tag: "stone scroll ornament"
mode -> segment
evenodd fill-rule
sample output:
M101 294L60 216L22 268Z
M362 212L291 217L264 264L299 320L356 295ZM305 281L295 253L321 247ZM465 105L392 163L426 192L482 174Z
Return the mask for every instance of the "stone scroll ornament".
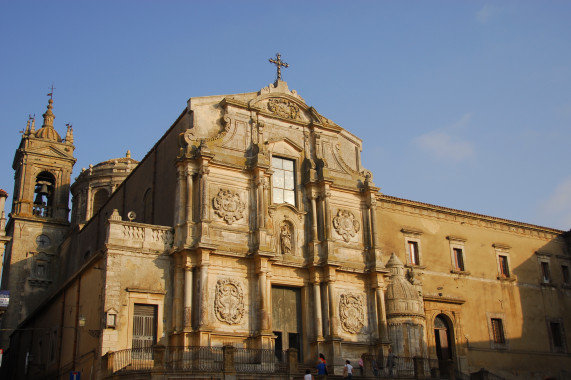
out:
M226 221L230 225L234 222L244 217L245 204L240 198L238 193L228 190L221 189L217 195L217 196L213 198L213 206L215 213Z
M217 319L228 324L236 324L240 322L244 314L243 292L240 284L232 279L222 279L217 281L216 288L216 292L214 305L215 313Z
M269 111L270 111L277 116L285 118L293 119L294 120L299 118L299 107L295 104L287 100L283 99L275 98L271 98L268 102L267 106Z
M359 332L364 325L364 309L362 297L361 295L349 294L342 294L340 298L339 313L342 328L347 332L355 334Z
M349 241L355 234L359 232L360 228L360 224L358 220L356 220L354 214L347 210L338 210L337 215L333 219L333 225L337 233L342 236L345 242L350 242Z

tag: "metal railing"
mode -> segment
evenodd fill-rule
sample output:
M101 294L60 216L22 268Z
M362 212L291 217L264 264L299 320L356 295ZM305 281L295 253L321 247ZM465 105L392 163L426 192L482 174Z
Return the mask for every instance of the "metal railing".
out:
M285 373L289 371L289 351L277 351L269 349L251 349L228 347L219 347L199 346L193 347L171 346L167 347L161 346L127 349L106 354L106 367L108 376L121 373L149 371L156 369L179 371L216 372L229 371L239 373L255 373L262 374Z
M439 375L439 365L438 360L419 357L395 357L389 358L390 357L378 358L372 363L374 377L375 376L385 378L425 378L434 377Z
M234 365L236 372L249 373L283 373L287 371L287 351L277 351L269 349L254 349L234 348Z
M111 373L147 371L151 370L154 366L154 356L153 347L147 347L145 348L137 348L118 351L111 353L112 357L112 363L109 369Z
M223 371L223 347L175 347L171 346L166 348L166 360L167 368L172 369L199 371Z

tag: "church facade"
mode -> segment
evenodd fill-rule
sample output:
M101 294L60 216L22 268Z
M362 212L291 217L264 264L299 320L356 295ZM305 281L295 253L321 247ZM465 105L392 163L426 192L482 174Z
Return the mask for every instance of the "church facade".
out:
M85 378L105 378L111 353L150 347L231 347L280 351L294 348L299 362L313 366L319 353L325 354L331 372L341 373L345 359L357 362L363 353L382 361L390 355L436 359L443 375L450 368L465 375L483 368L505 378L569 378L571 365L566 331L571 331L571 239L569 232L407 200L382 194L361 162L362 141L309 106L281 79L257 92L191 98L180 116L139 163L128 156L106 161L83 171L71 186L71 171L75 161L72 128L62 140L54 129L51 99L40 130L28 125L15 159L16 183L8 225L2 289L10 290L10 305L3 318L2 346L9 347L8 371L19 378L67 378L70 371L80 371ZM70 192L73 196L70 223L67 208Z

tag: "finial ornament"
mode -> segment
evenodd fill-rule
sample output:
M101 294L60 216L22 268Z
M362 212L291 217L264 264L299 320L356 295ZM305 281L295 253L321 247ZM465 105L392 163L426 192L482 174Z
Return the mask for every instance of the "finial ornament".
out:
M269 62L276 65L277 67L277 79L275 80L282 80L281 73L281 68L282 66L286 68L289 67L288 63L281 61L281 55L280 53L276 53L276 58L271 58L270 57Z
M50 88L49 89L51 90L50 93L47 94L47 96L50 96L50 99L53 100L53 95L55 87L54 86L52 81L52 84Z

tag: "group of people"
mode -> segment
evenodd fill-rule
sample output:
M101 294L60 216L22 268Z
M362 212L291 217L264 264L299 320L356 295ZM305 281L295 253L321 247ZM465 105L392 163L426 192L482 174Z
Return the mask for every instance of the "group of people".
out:
M324 356L321 352L319 355L318 363L316 367L317 371L318 379L324 379L328 374L327 363ZM351 365L349 360L346 360L346 363L344 367L344 372L343 377L348 380L352 379L353 371L353 366ZM314 380L313 376L308 368L304 377L304 380ZM362 372L362 358L360 361L361 370Z
M317 375L319 380L325 379L328 374L327 363L324 355L320 352L318 362L316 367L317 371ZM344 379L351 380L353 376L354 367L351 364L350 360L346 360L343 370L343 375ZM392 351L392 348L389 348L389 352L387 360L387 367L389 370L389 376L393 376L393 369L395 365L395 361L396 357ZM311 370L307 369L303 380L314 380ZM359 368L361 376L363 375L363 371L364 365L363 360L361 357L359 360ZM378 376L378 369L377 364L373 359L373 371L375 376Z

